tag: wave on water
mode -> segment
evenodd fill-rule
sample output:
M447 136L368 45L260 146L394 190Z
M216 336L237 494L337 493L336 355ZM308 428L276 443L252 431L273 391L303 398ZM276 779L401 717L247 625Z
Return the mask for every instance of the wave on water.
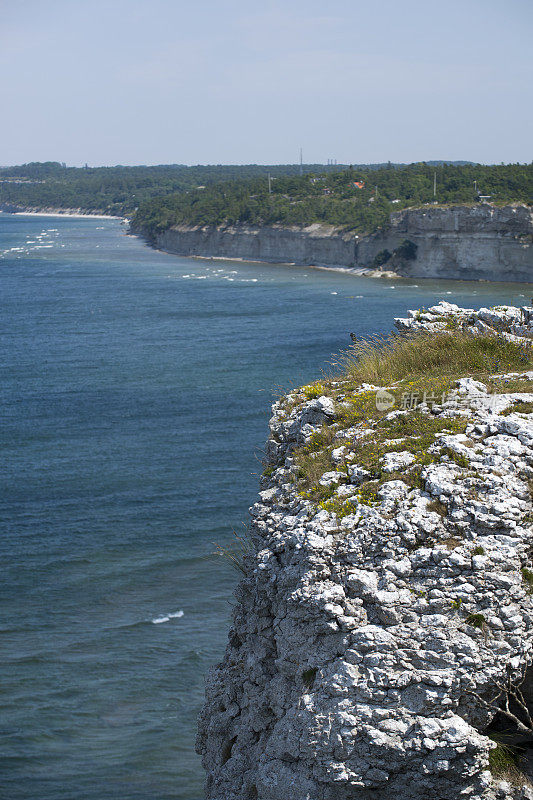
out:
M170 621L171 619L183 617L184 613L181 609L179 611L158 617L151 620L153 624L161 624Z

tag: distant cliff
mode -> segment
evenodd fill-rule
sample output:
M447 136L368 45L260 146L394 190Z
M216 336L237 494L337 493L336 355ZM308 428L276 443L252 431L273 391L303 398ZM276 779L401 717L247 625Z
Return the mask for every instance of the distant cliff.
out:
M214 257L319 266L369 269L381 266L406 277L533 282L533 209L524 205L497 207L487 205L440 207L429 206L392 213L387 228L367 236L359 236L328 225L313 224L307 227L287 227L276 225L260 227L245 225L195 227L183 225L171 227L152 238L153 245L168 252L189 256Z

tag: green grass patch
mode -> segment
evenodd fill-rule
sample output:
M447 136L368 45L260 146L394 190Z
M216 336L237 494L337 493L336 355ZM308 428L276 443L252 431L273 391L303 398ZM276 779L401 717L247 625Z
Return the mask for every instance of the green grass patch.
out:
M385 386L403 380L408 380L439 378L488 375L497 372L507 372L523 370L533 367L533 355L531 346L508 341L497 335L473 336L457 331L429 333L422 332L411 335L393 335L386 337L375 336L360 340L338 358L337 363L345 374L357 385L365 382Z
M489 393L533 393L533 380L525 378L510 378L506 379L502 378L492 378L485 382Z
M518 759L516 754L512 748L503 743L498 741L497 746L490 751L489 756L489 768L493 777L501 777L507 770L517 767Z
M484 631L487 627L486 619L482 613L469 613L466 618L466 623L476 628Z
M356 505L348 499L344 499L337 497L333 497L330 499L320 501L318 505L322 509L335 514L339 520L346 516L356 513L357 509Z
M303 452L310 453L316 453L330 446L333 442L335 438L335 431L330 427L325 425L319 430L312 434L309 441L302 449Z
M317 668L310 668L302 672L302 680L305 688L309 691L313 688L317 673Z
M359 488L356 495L358 500L361 504L372 506L379 503L379 498L377 493L380 487L380 482L376 480L370 480L362 483Z
M446 455L449 459L459 466L463 468L469 468L470 464L469 460L463 455L458 453L450 448L446 447L441 449L440 454L442 456Z
M319 381L303 386L302 390L307 400L308 400L323 396L326 392L326 387L324 383L320 381Z
M387 481L400 479L412 488L425 488L421 476L423 467L438 461L445 456L463 469L471 467L468 458L444 446L436 455L427 452L442 433L456 434L464 433L468 422L468 415L447 418L413 408L387 419L391 410L401 409L402 398L417 396L420 402L425 398L439 404L458 378L467 376L486 380L495 372L523 371L533 367L532 346L515 343L494 335L474 337L452 327L448 332L374 337L356 342L335 364L343 370L336 383L341 382L344 399L337 407L335 426L325 425L312 436L308 444L295 450L294 457L298 469L296 477L300 495L340 515L346 506L353 507L355 502L371 505L379 503L378 490ZM346 470L348 480L348 462L334 464L330 455L335 446L340 446L339 431L362 423L373 431L354 443L341 441L352 454L350 462L369 472L369 479L360 486L356 496L347 501L333 497L335 487L320 487L319 480L325 472ZM384 472L382 462L385 453L407 451L416 457L414 464L393 474ZM362 383L388 387L395 400L393 408L381 410L376 407L376 390L358 390ZM305 398L331 393L333 386L328 378L302 387ZM434 506L430 508L444 517L446 509L433 500Z
M518 413L529 414L533 413L533 402L527 401L519 401L514 403L502 412L501 413L502 416L507 416L513 413Z
M529 594L533 594L533 571L525 567L521 571L522 577L526 585L527 591Z
M496 747L489 752L489 769L493 777L499 780L506 780L515 788L520 789L525 786L531 789L533 786L529 777L520 770L520 757L525 751L523 747L505 744L501 739L501 734L490 734L489 738L496 742Z
M316 452L309 452L303 448L294 452L294 459L298 469L297 476L297 480L300 490L300 494L308 499L317 501L327 499L331 496L334 488L321 486L319 482L323 474L336 469L331 460L331 453L328 449Z

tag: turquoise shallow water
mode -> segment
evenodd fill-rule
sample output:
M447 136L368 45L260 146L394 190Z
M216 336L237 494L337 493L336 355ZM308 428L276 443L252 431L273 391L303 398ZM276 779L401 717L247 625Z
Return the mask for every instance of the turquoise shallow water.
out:
M203 776L193 745L205 671L223 653L236 574L222 561L211 557L215 543L229 544L232 530L241 528L254 497L273 389L315 379L332 356L349 343L348 332L389 331L394 316L442 298L477 307L529 298L531 286L424 281L379 281L304 268L184 259L152 251L115 221L0 215L0 287L2 354L1 408L2 488L0 559L2 570L1 600L0 799L7 800L201 800Z

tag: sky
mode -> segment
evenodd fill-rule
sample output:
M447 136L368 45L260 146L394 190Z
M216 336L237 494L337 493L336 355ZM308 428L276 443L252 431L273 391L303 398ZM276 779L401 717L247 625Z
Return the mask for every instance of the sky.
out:
M437 159L495 163L531 162L533 137L532 66L533 1L521 0L260 0L0 0L0 165L49 160L63 161L70 165L242 163L295 163L301 146L305 163L323 163L335 158L339 163L408 162Z

